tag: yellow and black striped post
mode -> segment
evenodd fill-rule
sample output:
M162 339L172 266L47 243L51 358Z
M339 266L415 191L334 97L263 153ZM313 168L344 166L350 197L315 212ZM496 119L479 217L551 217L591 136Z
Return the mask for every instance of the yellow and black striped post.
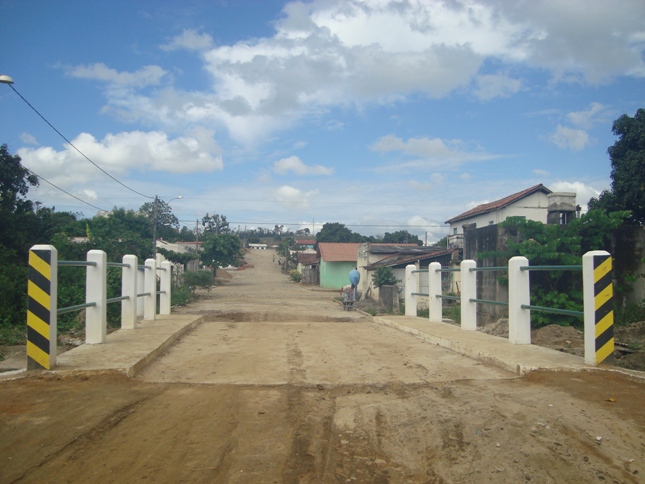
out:
M55 366L57 353L57 266L58 262L56 248L50 245L36 245L31 248L29 254L28 289L27 318L27 369L50 369Z
M611 255L605 251L591 251L583 256L584 313L585 363L593 365L599 364L614 354L614 333L613 329L614 319L613 303L612 260Z

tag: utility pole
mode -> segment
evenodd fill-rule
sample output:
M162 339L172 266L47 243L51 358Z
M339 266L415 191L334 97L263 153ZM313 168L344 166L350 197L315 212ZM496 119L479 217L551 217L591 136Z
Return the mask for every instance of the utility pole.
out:
M157 219L158 201L158 197L156 194L155 196L153 208L153 257L156 261L156 235Z
M196 227L195 232L196 242L195 251L198 252L198 238L199 234L198 225L198 218L196 221Z

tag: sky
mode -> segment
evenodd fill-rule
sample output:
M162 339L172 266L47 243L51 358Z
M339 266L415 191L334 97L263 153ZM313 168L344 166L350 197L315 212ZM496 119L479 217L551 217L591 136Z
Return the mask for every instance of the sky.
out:
M448 234L447 220L479 204L493 201L541 183L553 191L576 192L580 206L612 185L607 150L617 139L612 132L612 121L645 106L645 2L641 0L323 0L319 1L237 0L112 0L103 3L80 0L1 0L0 73L12 77L14 85L0 84L0 141L42 180L28 195L46 206L87 216L116 207L136 210L156 196L169 203L181 223L191 228L207 213L225 215L234 230L284 225L286 229L319 231L325 222L338 222L365 236L406 230L431 243Z

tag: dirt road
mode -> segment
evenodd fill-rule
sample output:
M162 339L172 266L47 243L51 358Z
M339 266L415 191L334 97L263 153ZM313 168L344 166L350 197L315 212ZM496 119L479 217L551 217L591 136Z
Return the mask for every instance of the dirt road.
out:
M645 482L645 385L615 374L567 373L541 373L522 378L457 355L390 328L373 323L371 317L345 311L332 299L336 294L295 285L279 272L270 252L260 251L247 255L252 268L234 273L231 281L181 312L205 313L207 320L133 380L111 374L76 377L42 374L19 380L0 382L0 482L104 482L315 483L348 482L389 483L455 482Z

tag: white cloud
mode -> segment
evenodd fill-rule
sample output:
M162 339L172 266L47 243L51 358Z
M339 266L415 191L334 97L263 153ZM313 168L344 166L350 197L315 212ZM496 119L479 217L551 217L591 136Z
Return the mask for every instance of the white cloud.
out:
M20 138L23 143L33 145L39 145L39 144L37 140L33 135L29 133L24 132L20 134Z
M485 101L497 98L506 98L518 92L522 88L522 83L520 80L511 78L504 74L498 74L496 75L481 75L476 78L476 87L473 92L479 99Z
M433 190L437 188L435 183L427 182L420 182L417 180L410 180L408 183L410 187L414 190L428 192Z
M141 88L153 85L158 85L166 74L162 68L153 65L145 66L134 72L120 72L107 66L102 63L97 63L85 66L66 67L66 72L70 77L103 81L115 85L136 88Z
M223 163L217 146L211 139L212 134L202 129L193 131L192 136L185 136L169 139L164 132L123 132L115 135L109 134L99 141L90 134L82 133L71 141L83 154L112 176L125 182L132 169L144 173L149 171L164 172L179 174L184 173L204 172L223 169ZM20 148L18 152L26 166L55 184L64 188L94 182L112 184L116 183L107 177L70 146L66 146L61 152L49 147L35 148Z
M533 173L539 176L549 176L550 174L548 171L540 169L536 169L532 170Z
M211 35L204 33L200 33L192 29L186 29L180 35L176 36L169 42L160 46L161 49L165 51L174 51L183 49L195 51L201 51L206 50L212 47L213 41Z
M286 208L293 209L304 209L308 208L312 199L318 194L318 190L308 191L310 192L304 192L296 188L285 185L278 188L275 192L276 201Z
M274 171L279 174L284 175L291 171L301 176L310 175L329 175L333 174L333 169L325 167L321 165L309 166L305 164L296 156L292 156L280 160L274 163Z
M597 115L604 112L605 108L601 103L592 103L588 110L568 113L567 117L574 126L584 129L591 129L598 121L606 121L603 119L597 121Z
M640 0L621 0L619 6L605 0L546 0L539 2L490 2L473 0L437 1L333 0L286 4L272 36L243 40L234 44L214 46L211 33L187 29L160 48L167 51L182 49L197 52L213 84L202 93L165 89L144 97L122 87L141 88L159 84L168 74L159 66L146 66L134 72L119 72L100 63L67 69L70 76L109 82L107 111L129 121L140 120L155 126L170 126L181 129L199 122L212 128L224 126L233 140L247 145L262 142L278 130L289 128L305 116L316 116L336 107L358 107L368 103L388 104L407 101L412 95L440 98L470 89L482 101L512 96L529 85L507 73L526 69L550 73L553 82L603 83L619 75L645 76L643 25L645 3ZM597 114L592 105L590 112L571 113L570 121L581 128ZM484 72L491 64L502 66L497 74ZM573 133L559 133L559 144L565 138L570 140Z
M555 192L572 192L576 193L576 203L586 208L586 206L590 198L594 197L598 197L601 191L589 186L582 182L576 181L572 182L564 181L558 181L549 185L550 189Z
M458 166L464 163L495 159L499 157L478 149L469 149L466 142L459 140L444 140L437 138L429 138L425 137L411 138L406 141L394 135L385 135L370 146L371 150L383 153L392 152L399 152L407 156L415 157L415 160L406 162L396 162L397 168L402 169L413 169Z
M558 125L555 132L551 134L548 138L550 142L563 149L567 149L573 151L580 151L586 147L590 142L589 136L586 131L566 127Z

